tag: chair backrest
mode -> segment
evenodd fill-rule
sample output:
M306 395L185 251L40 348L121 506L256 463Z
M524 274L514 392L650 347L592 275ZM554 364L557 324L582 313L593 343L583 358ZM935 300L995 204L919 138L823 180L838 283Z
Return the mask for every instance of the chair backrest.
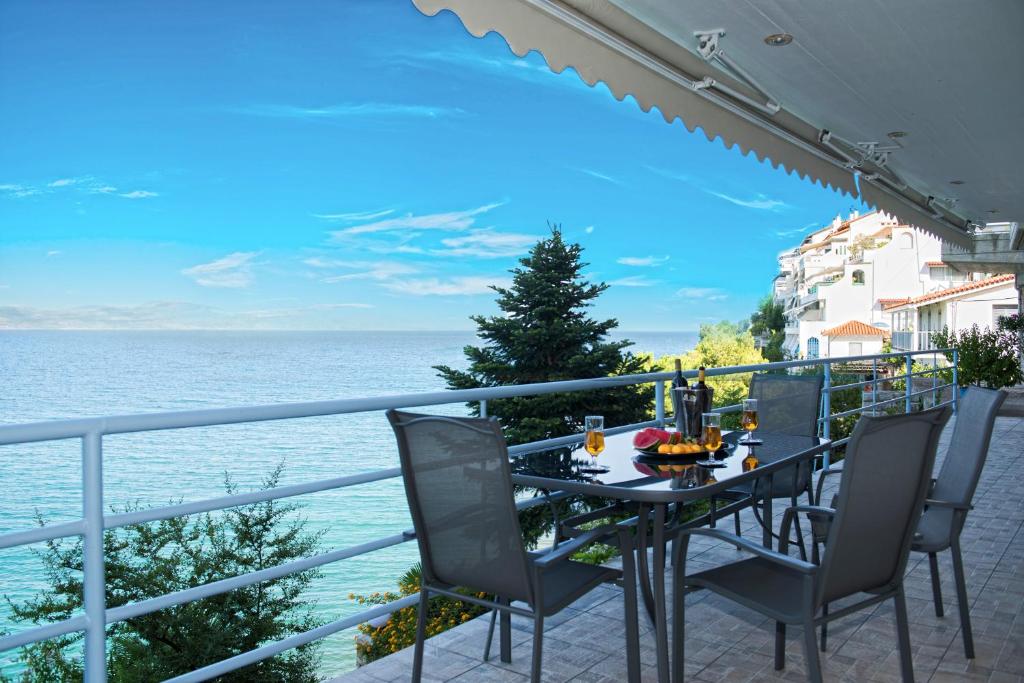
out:
M895 586L902 578L913 537L928 489L939 437L952 412L949 405L923 412L884 417L860 417L849 442L835 508L837 512L829 529L818 584L818 604L863 591L883 590Z
M804 436L817 436L823 378L819 375L789 375L753 374L748 397L758 400L758 428L765 431Z
M391 410L386 414L396 434L405 489L421 555L424 582L466 587L512 599L532 602L532 587L514 497L507 447L498 422L492 418L460 418L416 414Z
M941 466L931 497L956 503L971 504L988 452L997 412L1008 395L1004 392L971 386L959 400L957 416L946 456Z

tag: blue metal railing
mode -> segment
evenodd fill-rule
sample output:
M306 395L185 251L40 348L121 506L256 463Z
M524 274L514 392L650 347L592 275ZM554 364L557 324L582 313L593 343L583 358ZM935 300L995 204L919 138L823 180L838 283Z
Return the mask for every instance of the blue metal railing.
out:
M0 549L74 536L83 537L83 612L59 622L38 626L0 638L0 652L70 633L84 632L84 682L101 683L106 680L106 625L264 581L370 553L412 540L411 534L402 533L114 608L105 607L104 530L375 482L401 476L397 467L323 480L141 510L104 515L103 470L103 438L107 435L303 418L460 403L478 402L484 415L489 400L649 384L655 385L655 418L649 421L609 428L609 434L666 423L664 401L671 371L626 376L355 399L101 417L0 426L0 445L71 439L81 440L83 500L82 517L73 521L0 534ZM875 406L902 400L909 412L914 396L953 387L951 402L955 408L957 397L957 350L950 350L954 357L952 383L939 385L937 355L944 350L826 358L708 369L708 377L756 372L823 366L824 384L820 431L828 439L833 419L869 410L868 406L831 415L832 392L872 385L872 397L877 400L879 360L902 360L907 372L886 380L906 378L905 398L871 402ZM179 683L207 680L414 604L418 597L409 596L271 643L172 679ZM833 387L832 365L871 361L873 370L871 380ZM513 446L508 449L513 456L582 442L580 434ZM934 369L913 373L913 357L924 354L934 356ZM931 388L913 393L913 377L929 374L934 378ZM544 497L519 502L520 509L547 502ZM716 408L723 413L739 410L739 405ZM698 371L689 369L682 374L693 378Z

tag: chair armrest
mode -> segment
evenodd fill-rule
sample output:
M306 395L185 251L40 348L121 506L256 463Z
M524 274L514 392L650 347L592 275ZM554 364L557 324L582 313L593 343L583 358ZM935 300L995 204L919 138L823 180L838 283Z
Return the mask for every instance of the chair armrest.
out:
M798 505L798 506L787 507L787 512L792 511L795 513L822 514L830 516L833 516L838 512L833 508L817 505Z
M815 492L815 501L820 502L825 477L836 474L842 474L844 470L841 465L837 464L836 466L831 466L827 469L820 470L817 484Z
M967 511L973 509L973 505L929 498L924 501L925 507L933 507Z
M798 513L815 514L826 515L831 518L836 514L836 510L824 506L808 505L788 506L783 515L780 526L779 543L779 551L784 554L788 552L789 540L789 533L793 520Z
M739 547L746 551L765 559L772 561L804 574L811 574L817 572L818 566L780 553L739 536L717 529L690 529L682 531L680 535L693 535L708 536Z
M573 554L585 546L611 534L615 533L616 529L615 525L603 525L573 538L573 539L560 544L556 548L533 560L534 566L539 570L543 571L558 562L567 560Z

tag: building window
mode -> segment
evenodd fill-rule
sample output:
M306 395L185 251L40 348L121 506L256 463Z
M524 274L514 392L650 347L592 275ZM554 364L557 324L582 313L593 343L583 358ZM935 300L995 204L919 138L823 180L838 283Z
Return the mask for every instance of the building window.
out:
M949 268L944 266L929 266L929 276L932 280L939 281L947 281L951 279L950 276Z
M853 356L858 356L863 354L862 346L862 342L850 342L849 345L848 355Z
M811 359L815 359L819 357L819 341L816 337L812 337L808 339L807 346L807 357Z
M993 327L997 329L1000 318L1011 316L1017 313L1017 306L1013 305L994 305L992 311L993 323Z
M900 249L912 249L914 245L914 239L912 233L907 232L900 235Z
M857 270L852 273L853 285L861 285L865 284L865 276L863 270Z

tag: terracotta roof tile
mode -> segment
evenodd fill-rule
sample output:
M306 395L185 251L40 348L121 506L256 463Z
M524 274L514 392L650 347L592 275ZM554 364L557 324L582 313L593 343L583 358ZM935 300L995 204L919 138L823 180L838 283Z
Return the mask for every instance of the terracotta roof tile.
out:
M906 303L909 301L909 297L904 297L900 298L880 298L876 301L883 306L891 306L899 304L901 305Z
M912 298L902 303L893 304L886 306L886 310L908 304L917 304L942 299L950 296L980 289L1004 283L1010 283L1014 281L1014 274L1006 274L972 282L951 288L938 290L927 294Z
M942 261L929 261L924 264L928 267L943 267L947 265L947 264Z
M877 327L855 320L851 320L837 326L822 331L821 334L825 336L844 337L842 336L880 336L884 337L888 336L888 332Z

